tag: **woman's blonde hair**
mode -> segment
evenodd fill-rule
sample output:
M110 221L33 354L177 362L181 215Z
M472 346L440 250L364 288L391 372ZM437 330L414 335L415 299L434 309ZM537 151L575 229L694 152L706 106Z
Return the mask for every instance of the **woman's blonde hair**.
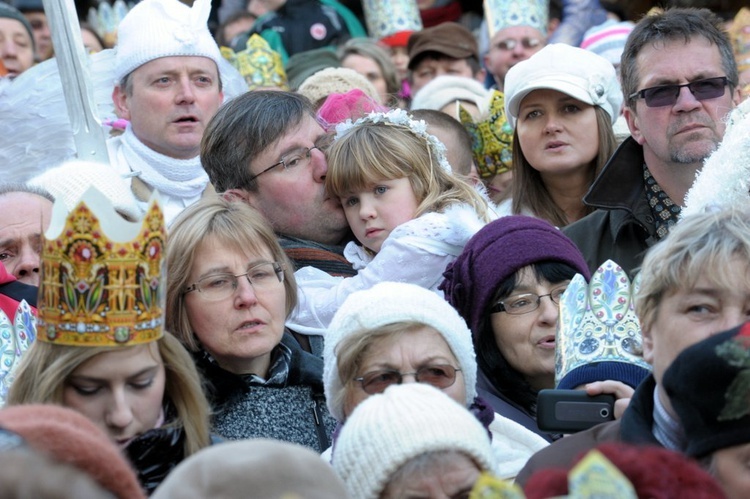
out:
M564 212L553 200L546 187L540 173L528 162L522 151L518 137L518 128L514 132L512 154L512 163L513 179L509 193L512 198L512 212L519 215L526 209L530 210L534 215L546 220L558 227L567 225L568 221ZM594 106L596 117L598 142L599 146L597 155L591 163L589 171L589 185L593 182L616 149L617 144L609 114L602 107ZM592 212L594 208L586 207L586 214Z
M210 238L217 240L223 247L244 254L250 252L258 254L269 252L273 260L279 263L284 270L284 283L286 298L286 314L289 315L297 304L297 290L293 266L280 246L272 229L262 214L242 201L231 201L218 196L209 196L185 209L171 225L167 247L167 279L166 328L170 331L191 351L198 351L199 347L188 318L185 303L185 289L191 284L188 280L195 261L195 254L199 246Z
M427 139L417 134L406 124L398 124L387 121L375 122L367 118L362 122L356 124L332 145L328 152L328 170L326 178L326 188L331 196L342 198L352 192L365 189L369 185L387 179L408 178L415 196L418 201L417 216L434 211L442 211L454 203L466 203L473 207L481 219L489 221L487 203L471 185L441 167L431 144Z
M694 288L698 280L704 278L715 284L728 283L741 270L731 263L734 258L750 264L750 209L747 205L742 207L731 207L717 212L699 213L686 217L672 228L668 236L650 249L644 259L640 274L640 286L635 299L636 311L643 329L649 329L656 319L661 301L666 294L682 289L688 290ZM750 290L750 275L745 275L746 290Z
M125 347L89 347L52 344L36 340L25 354L16 372L16 376L8 395L7 405L32 404L52 404L63 405L63 394L68 378L81 364L102 353L116 351ZM166 331L163 337L156 341L161 356L166 376L165 397L175 408L177 415L176 421L168 423L183 427L185 434L184 452L186 457L195 453L210 444L210 408L204 393L200 377L191 356L175 337Z

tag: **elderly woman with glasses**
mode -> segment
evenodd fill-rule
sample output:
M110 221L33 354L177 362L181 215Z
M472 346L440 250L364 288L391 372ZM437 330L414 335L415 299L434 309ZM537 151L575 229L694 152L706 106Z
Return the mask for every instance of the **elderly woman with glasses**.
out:
M470 240L457 260L446 270L441 288L445 293L445 297L469 325L478 357L479 370L477 384L478 394L487 400L498 414L505 416L548 439L553 438L538 429L535 418L538 390L554 388L555 362L555 335L559 312L558 307L560 298L572 278L579 272L589 281L590 275L585 260L574 244L555 227L543 220L524 216L508 216L489 223Z
M272 438L305 445L321 452L329 446L329 439L335 425L325 406L322 382L323 363L321 359L305 351L285 327L286 318L296 303L296 286L292 267L263 216L245 203L214 197L206 198L184 210L170 228L168 253L167 326L193 354L199 368L210 383L210 397L214 405L214 430L227 439Z
M478 397L476 388L477 366L471 335L464 321L448 303L435 293L414 284L382 282L369 289L352 293L338 310L327 332L324 353L324 380L328 409L344 428L349 417L358 405L373 395L382 393L391 385L416 382L432 385L471 411L490 433L497 464L496 473L503 478L512 479L533 453L547 445L544 439L509 419L496 415L488 403ZM332 460L336 463L336 443L332 448Z

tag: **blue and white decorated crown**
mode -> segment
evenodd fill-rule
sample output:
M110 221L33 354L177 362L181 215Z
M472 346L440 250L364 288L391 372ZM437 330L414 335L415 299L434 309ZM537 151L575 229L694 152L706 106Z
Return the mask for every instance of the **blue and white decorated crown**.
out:
M635 313L633 302L640 280L637 276L632 286L625 270L612 261L608 260L594 272L589 285L579 273L572 280L560 301L560 311L556 335L555 379L557 388L570 389L593 381L618 380L635 388L650 371L650 365L642 358L642 338L639 320Z
M402 32L412 32L422 30L423 26L416 0L363 0L362 3L367 29L370 36L378 40Z
M547 27L549 15L549 0L484 0L484 12L488 27L490 39L499 31L505 28L513 26L529 26L535 28L540 31L543 35L547 36Z
M16 310L14 317L8 317L4 311L0 308L0 406L4 405L9 390L14 378L14 372L23 355L33 342L36 335L36 319L30 307L26 301L22 300Z

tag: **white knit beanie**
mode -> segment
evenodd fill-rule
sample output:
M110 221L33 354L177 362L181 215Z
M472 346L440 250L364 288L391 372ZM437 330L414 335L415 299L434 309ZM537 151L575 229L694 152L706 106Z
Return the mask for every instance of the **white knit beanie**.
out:
M145 63L158 58L173 56L201 56L214 60L218 67L222 58L220 51L208 28L207 23L211 7L211 0L195 0L192 9L178 0L143 0L132 8L120 23L118 29L118 39L116 47L115 77L117 83L125 76Z
M477 362L472 342L472 335L465 322L450 304L434 292L413 284L390 282L382 282L369 289L352 293L344 302L334 316L326 333L323 358L324 362L324 374L323 379L328 408L331 414L340 421L344 420L343 406L335 405L334 401L338 399L337 395L344 389L344 382L340 379L337 365L336 352L338 345L346 338L363 330L370 330L394 323L409 322L417 322L433 328L443 337L459 363L466 385L466 407L470 407L476 397Z
M55 199L63 202L68 211L72 211L79 202L82 196L90 187L94 187L109 199L116 211L134 221L139 220L143 217L143 211L129 187L129 182L122 178L110 165L86 161L70 160L31 179L28 184L42 188L50 193Z
M372 83L363 75L349 68L337 67L329 67L318 71L304 80L297 90L297 93L304 95L314 104L332 94L336 93L343 94L353 89L359 89L379 104L382 104L380 96Z
M441 391L431 386L417 383L390 386L384 393L371 396L358 405L342 428L333 451L332 462L334 468L344 482L352 499L377 499L387 486L393 473L412 459L424 453L436 451L459 451L473 459L483 472L495 469L490 439L487 431L474 415Z
M492 93L479 82L471 77L444 75L435 78L417 92L412 101L410 110L425 109L440 110L448 104L457 100L470 102L476 105L481 114L488 111Z

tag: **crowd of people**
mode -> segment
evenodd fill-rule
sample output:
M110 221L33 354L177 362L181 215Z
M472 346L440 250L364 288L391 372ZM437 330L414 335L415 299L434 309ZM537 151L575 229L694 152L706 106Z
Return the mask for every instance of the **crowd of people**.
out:
M750 9L726 1L709 8L606 0L487 0L477 9L456 1L223 0L102 2L67 26L37 0L0 2L0 302L0 496L27 497L499 498L576 497L742 498L750 496L750 22ZM562 410L549 413L552 397L599 411L577 431L567 428ZM65 100L79 88L80 106Z

